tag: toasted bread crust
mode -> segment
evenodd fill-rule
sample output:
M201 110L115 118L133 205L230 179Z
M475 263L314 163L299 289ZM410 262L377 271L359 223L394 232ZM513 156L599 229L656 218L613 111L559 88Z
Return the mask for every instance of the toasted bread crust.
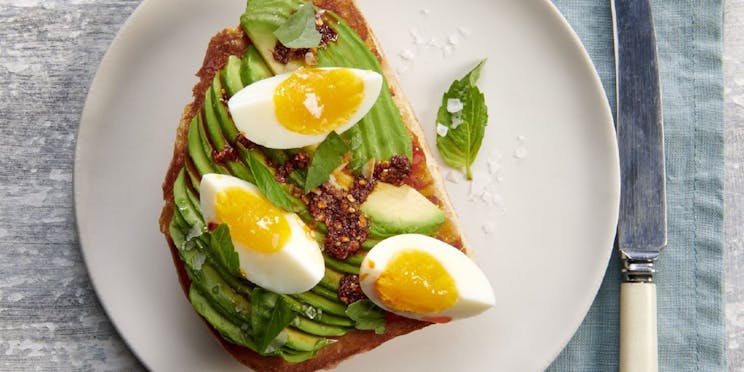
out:
M202 105L204 95L217 71L222 68L230 55L241 55L250 42L240 27L225 29L214 36L208 46L202 67L197 74L199 81L193 89L194 101L185 107L176 134L173 156L162 186L165 204L159 220L160 228L167 239L182 288L188 297L190 281L175 245L169 234L169 225L175 209L173 194L173 185L180 169L187 164L187 133L189 124ZM338 338L338 342L321 349L315 358L299 363L289 363L279 357L270 357L262 356L249 349L229 342L222 338L219 333L205 322L226 350L242 363L256 370L265 371L309 371L332 368L343 360L356 354L372 349L393 338L422 328L431 324L389 314L386 320L386 333L378 335L371 331L353 330ZM410 105L404 95L396 78L381 52L378 44L357 6L350 0L313 0L317 6L330 10L343 17L379 59L395 103L400 110L404 123L411 134L417 138L427 159L433 159L431 152L427 145L421 128ZM456 221L456 217L445 190L440 172L433 161L428 161L427 165L434 182L434 195L442 204L449 221ZM457 235L462 236L457 228L453 223Z

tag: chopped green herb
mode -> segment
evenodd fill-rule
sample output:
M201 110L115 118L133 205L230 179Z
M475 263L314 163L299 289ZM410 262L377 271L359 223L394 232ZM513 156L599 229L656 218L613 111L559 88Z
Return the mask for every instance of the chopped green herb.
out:
M257 350L261 353L267 353L274 352L285 343L287 339L286 334L282 335L282 331L293 321L296 315L280 295L257 287L250 293L250 301L252 305L251 317L251 326Z
M247 158L248 165L255 179L256 186L271 203L290 212L298 213L307 208L299 199L292 196L275 178L268 165L266 165L259 154L253 149Z
M362 330L374 330L376 334L381 334L385 333L385 312L369 300L360 300L349 305L346 310L346 315L350 318L355 321L355 328Z
M234 248L230 235L228 225L224 224L220 224L216 229L211 232L207 233L209 236L209 245L216 254L216 258L221 266L223 266L232 276L240 276L239 259L238 255Z
M342 164L344 155L351 149L336 132L331 132L326 138L318 147L313 156L312 161L308 170L304 190L306 194L314 188L320 185L328 180L332 171Z
M460 169L464 168L467 179L472 179L471 166L475 159L479 150L485 133L488 117L484 96L475 84L486 60L483 60L461 80L454 81L447 92L443 95L442 102L437 115L437 147L444 161L452 167Z
M287 21L274 31L274 34L283 45L289 48L314 48L319 46L321 41L321 34L316 30L315 15L315 10L311 2L307 2L286 20Z

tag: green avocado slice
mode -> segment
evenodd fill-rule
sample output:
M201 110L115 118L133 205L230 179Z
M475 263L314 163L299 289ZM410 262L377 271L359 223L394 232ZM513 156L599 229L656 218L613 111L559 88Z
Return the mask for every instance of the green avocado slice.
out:
M407 185L396 186L382 182L378 182L373 191L360 208L369 219L369 234L374 238L384 238L399 234L414 233L429 235L433 234L445 220L445 215L442 210L415 189Z

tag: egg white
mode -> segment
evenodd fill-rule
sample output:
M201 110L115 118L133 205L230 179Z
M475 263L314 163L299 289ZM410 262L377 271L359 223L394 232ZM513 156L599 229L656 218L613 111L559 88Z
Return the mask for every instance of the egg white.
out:
M314 135L310 135L294 132L283 126L278 120L275 113L274 92L277 86L289 77L293 73L289 72L258 81L245 87L239 91L228 100L228 109L237 128L247 139L262 146L275 149L284 149L297 148L315 144L322 142L330 132ZM364 86L363 98L357 110L345 124L335 129L335 133L343 133L363 118L375 103L382 87L382 76L375 71L346 68L362 79ZM333 67L320 69L327 70L340 69Z
M470 258L456 248L444 242L422 234L403 234L384 239L371 249L361 264L360 273L360 283L362 291L378 306L386 310L405 317L421 320L428 318L448 318L457 319L471 317L479 314L493 306L495 302L493 290L486 276ZM458 293L458 298L453 306L435 313L416 313L397 310L388 306L380 300L375 289L375 284L380 275L384 272L390 261L395 255L402 251L418 250L429 254L439 262L454 280ZM406 282L399 285L405 286Z
M285 212L283 216L287 220L290 227L290 237L283 247L277 252L269 253L258 252L233 240L233 244L239 257L240 270L248 280L261 287L280 294L291 294L304 292L312 288L322 279L325 271L325 265L319 245L301 219L295 213ZM217 174L207 174L202 177L200 188L200 202L205 222L222 223L217 220L216 208L217 194L226 188L237 187L254 194L264 197L255 185L232 176Z

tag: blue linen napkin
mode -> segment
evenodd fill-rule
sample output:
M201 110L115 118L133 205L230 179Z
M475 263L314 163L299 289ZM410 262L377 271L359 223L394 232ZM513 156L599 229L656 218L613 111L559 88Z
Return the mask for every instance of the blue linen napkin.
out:
M660 68L666 148L668 222L668 246L662 253L657 263L659 371L720 371L726 369L726 347L723 281L724 236L723 231L723 129L723 88L721 63L723 19L723 0L654 0L652 3ZM548 371L612 371L617 369L618 351L619 288L621 263L616 253L610 262L601 288L586 318L571 341L550 367ZM610 1L584 0L553 0L579 36L595 64L614 112L615 108L615 70Z

